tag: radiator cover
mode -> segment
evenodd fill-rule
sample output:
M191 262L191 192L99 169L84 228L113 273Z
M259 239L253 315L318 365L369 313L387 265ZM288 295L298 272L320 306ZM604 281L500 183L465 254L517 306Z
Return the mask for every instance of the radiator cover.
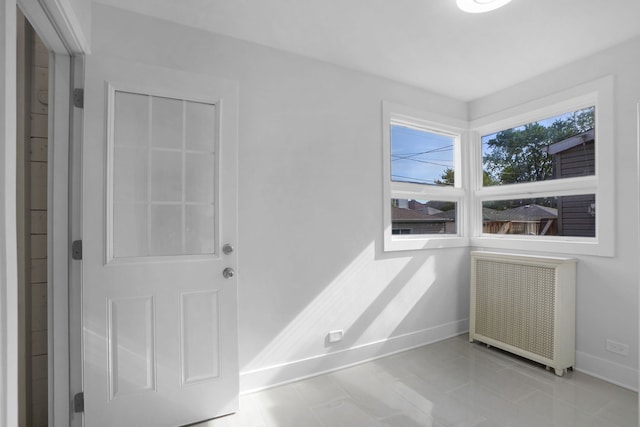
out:
M472 251L471 256L471 296L470 319L470 341L479 341L530 359L554 369L557 375L563 375L566 370L575 365L575 260L566 258L515 255L480 251Z

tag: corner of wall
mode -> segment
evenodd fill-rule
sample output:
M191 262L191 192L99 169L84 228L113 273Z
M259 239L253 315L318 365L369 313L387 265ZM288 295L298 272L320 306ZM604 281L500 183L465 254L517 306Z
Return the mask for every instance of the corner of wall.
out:
M637 392L638 386L639 373L638 369L634 369L582 352L576 351L576 370L600 379Z

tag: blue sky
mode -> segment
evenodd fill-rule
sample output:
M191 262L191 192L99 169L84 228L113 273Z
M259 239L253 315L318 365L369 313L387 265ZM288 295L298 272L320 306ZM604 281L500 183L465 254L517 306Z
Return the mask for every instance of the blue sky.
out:
M440 180L446 168L454 168L454 141L452 137L406 127L398 125L391 125L391 170L392 180L397 181L433 184L435 180Z
M394 124L391 127L391 177L393 181L434 184L435 180L440 180L446 169L454 167L454 137ZM575 113L571 112L541 120L536 122L548 128L555 120L564 119ZM482 136L483 156L487 154L487 142L495 137L496 133ZM522 129L522 125L513 129Z

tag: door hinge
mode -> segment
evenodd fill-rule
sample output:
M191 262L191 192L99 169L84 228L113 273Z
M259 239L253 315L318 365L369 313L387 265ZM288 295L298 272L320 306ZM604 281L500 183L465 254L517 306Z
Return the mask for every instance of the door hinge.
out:
M76 88L74 89L73 90L73 103L74 107L79 108L83 108L84 106L84 89L82 88Z
M73 407L74 413L80 413L84 412L84 394L85 393L81 392L75 394L73 400Z
M74 260L82 260L83 253L82 252L82 240L76 240L72 242L71 253L73 261Z

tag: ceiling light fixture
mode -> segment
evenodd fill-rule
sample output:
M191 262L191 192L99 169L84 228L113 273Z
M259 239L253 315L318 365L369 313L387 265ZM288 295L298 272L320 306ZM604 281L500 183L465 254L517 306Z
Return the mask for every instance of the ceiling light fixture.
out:
M510 2L512 0L457 0L457 4L460 9L466 12L473 13L481 13L491 11L503 6Z

